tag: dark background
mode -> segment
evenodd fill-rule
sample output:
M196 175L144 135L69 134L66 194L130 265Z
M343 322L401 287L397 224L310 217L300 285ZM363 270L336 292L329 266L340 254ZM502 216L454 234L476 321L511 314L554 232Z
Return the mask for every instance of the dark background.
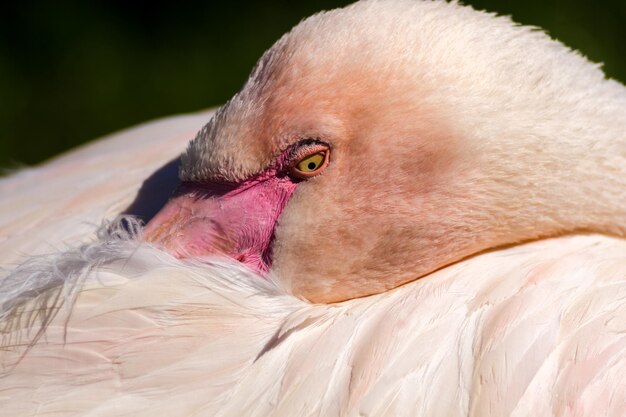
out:
M319 10L338 7L351 1L318 0L298 3L291 1L235 1L212 3L208 0L164 3L149 1L97 1L71 0L63 2L18 2L0 7L0 168L10 168L34 164L91 139L151 119L173 114L196 111L223 103L240 88L257 59L281 35L303 18ZM569 46L580 50L593 61L603 62L607 76L626 81L626 0L603 1L473 0L464 2L478 8L511 15L518 22L542 27Z

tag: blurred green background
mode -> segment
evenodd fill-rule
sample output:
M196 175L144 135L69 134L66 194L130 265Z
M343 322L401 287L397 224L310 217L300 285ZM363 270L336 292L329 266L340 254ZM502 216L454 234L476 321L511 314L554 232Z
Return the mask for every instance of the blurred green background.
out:
M17 2L0 8L0 168L10 168L34 164L91 139L147 120L177 113L192 112L223 103L239 89L257 59L283 33L303 18L319 10L345 5L351 1L320 0L304 2L282 1L233 1L225 2L195 1L160 3L152 1L70 1L61 2ZM608 76L626 81L626 0L603 1L471 0L464 2L478 8L511 15L518 22L542 27L569 46L580 50L593 61L602 62Z

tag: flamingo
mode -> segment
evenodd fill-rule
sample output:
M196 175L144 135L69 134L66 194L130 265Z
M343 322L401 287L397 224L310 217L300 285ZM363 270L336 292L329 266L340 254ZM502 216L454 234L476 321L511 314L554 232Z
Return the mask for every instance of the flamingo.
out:
M241 91L219 110L158 121L123 132L3 180L0 213L1 246L7 268L0 286L2 336L0 410L9 416L201 416L338 416L626 416L626 137L626 89L581 56L538 31L456 3L364 0L342 9L321 13L301 22L264 54Z

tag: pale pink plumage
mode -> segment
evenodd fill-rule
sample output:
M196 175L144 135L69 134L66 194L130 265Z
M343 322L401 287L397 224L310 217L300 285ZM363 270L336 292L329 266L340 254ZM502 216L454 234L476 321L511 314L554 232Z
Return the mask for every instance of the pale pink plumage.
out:
M177 185L177 155L211 115L206 113L163 120L122 132L0 181L0 248L4 270L0 288L0 415L13 416L475 416L626 416L626 242L624 236L624 86L608 81L588 62L539 33L449 2L370 1L305 21L265 56L240 94L193 141L182 159L181 178L187 181L218 179L242 182L267 168L279 151L304 135L327 138L332 155L325 175L304 183L281 215L273 249L286 260L264 279L226 258L180 260L142 241L137 223L112 221L121 213L152 217ZM350 300L330 305L307 303L290 292L318 300ZM570 235L522 244L517 242L566 233ZM582 228L606 234L573 234ZM355 136L368 143L341 142Z
M135 241L96 242L82 249L48 256L21 273L24 281L36 271L62 274L103 263L87 274L70 316L63 307L41 339L22 357L37 321L4 320L0 416L183 416L406 415L449 416L623 416L626 412L626 243L620 239L591 235L558 238L487 253L452 266L390 292L333 305L311 305L294 298L272 284L232 264L183 262ZM11 264L34 252L54 252L87 239L102 217L110 217L130 204L143 179L181 149L187 136L205 120L207 114L163 120L119 134L2 181L3 193L10 189L16 199L2 202L2 250ZM155 161L128 156L128 149L149 149ZM23 182L45 183L49 186L34 194L24 192ZM67 200L85 204L80 213L63 213ZM33 210L15 211L18 195L22 206ZM67 187L80 172L81 178L76 187ZM34 225L40 225L46 234L33 232Z

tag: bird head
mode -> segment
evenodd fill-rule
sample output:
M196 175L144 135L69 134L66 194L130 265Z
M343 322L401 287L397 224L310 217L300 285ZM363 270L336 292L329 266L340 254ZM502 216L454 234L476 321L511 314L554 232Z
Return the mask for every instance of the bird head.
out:
M625 156L611 136L624 129L624 110L606 103L625 102L624 86L606 80L597 68L541 32L515 25L510 20L453 3L371 0L316 15L300 23L263 55L241 91L222 107L190 143L181 160L180 186L168 203L146 226L145 237L180 257L222 254L238 260L262 274L270 274L297 295L315 302L333 302L378 293L416 279L456 261L491 248L581 229L611 229L614 206L591 203L589 195L601 181L605 190L623 193L623 180L603 177L590 168L596 163L616 167Z

